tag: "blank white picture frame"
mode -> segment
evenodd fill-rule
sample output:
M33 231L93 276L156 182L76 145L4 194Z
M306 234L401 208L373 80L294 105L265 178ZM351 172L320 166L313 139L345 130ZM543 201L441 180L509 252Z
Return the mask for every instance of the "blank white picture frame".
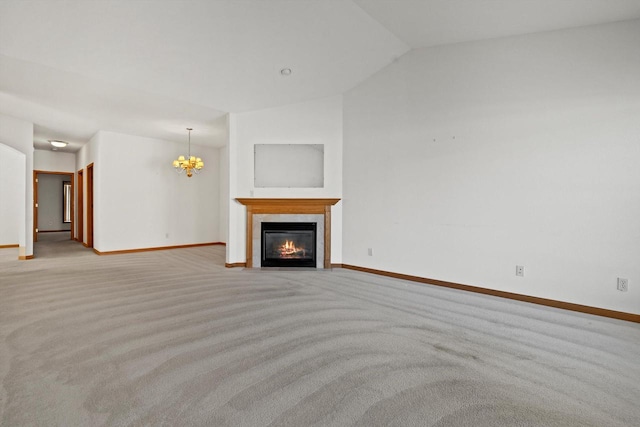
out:
M259 188L324 188L324 144L254 144L254 187Z

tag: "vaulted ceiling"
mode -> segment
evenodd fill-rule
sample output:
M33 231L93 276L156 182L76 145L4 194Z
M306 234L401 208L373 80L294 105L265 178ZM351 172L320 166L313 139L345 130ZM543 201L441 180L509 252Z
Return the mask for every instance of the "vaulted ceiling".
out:
M640 18L640 0L189 0L66 0L1 0L0 5L0 113L35 122L35 148L48 148L47 139L70 140L69 152L76 150L100 129L178 141L184 140L186 126L194 127L193 143L218 145L225 143L219 134L220 122L225 113L248 111L341 94L412 49ZM281 69L291 69L291 75L282 76Z

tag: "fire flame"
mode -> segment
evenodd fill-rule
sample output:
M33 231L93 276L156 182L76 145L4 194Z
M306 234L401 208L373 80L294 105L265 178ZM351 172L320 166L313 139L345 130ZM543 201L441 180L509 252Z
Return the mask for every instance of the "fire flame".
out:
M283 257L299 255L305 256L305 249L303 248L297 248L293 242L293 241L286 240L284 244L280 247L280 256Z

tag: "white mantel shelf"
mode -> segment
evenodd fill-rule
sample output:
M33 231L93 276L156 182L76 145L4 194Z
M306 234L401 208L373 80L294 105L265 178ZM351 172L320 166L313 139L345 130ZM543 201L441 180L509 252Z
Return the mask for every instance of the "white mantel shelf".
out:
M246 268L253 268L253 214L324 214L324 260L323 264L325 269L331 268L331 206L335 205L341 199L335 198L235 198L238 202L246 206L247 210L246 255Z

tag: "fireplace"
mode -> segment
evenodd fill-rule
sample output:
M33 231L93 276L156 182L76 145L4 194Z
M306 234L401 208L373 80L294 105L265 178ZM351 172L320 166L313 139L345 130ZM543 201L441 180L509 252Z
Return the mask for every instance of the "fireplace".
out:
M261 267L316 267L316 253L317 223L313 222L261 222Z
M246 262L224 264L228 267L242 266L247 268L260 267L262 262L261 227L261 222L315 222L317 225L316 268L331 269L331 207L340 201L340 199L294 198L283 199L279 198L236 198L238 202L246 207Z

